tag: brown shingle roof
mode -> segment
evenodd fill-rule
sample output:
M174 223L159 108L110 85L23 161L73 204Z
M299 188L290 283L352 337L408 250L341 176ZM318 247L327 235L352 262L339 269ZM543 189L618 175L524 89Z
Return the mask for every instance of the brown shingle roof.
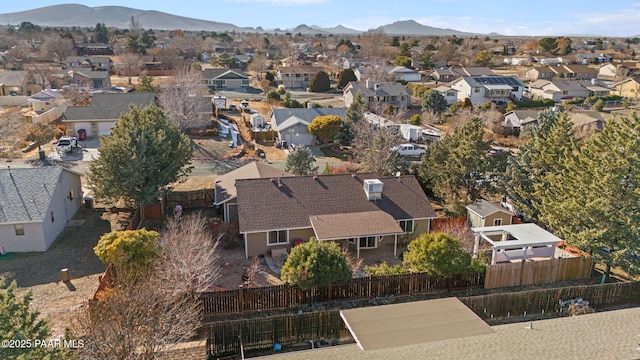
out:
M368 201L363 188L363 180L377 178L372 174L341 174L331 175L286 177L279 179L245 179L236 181L240 229L241 233L278 229L311 228L309 216L316 215L341 214L375 211L384 211L396 220L405 219L436 218L436 215L418 182L414 176L389 177L379 178L384 184L382 198L375 201Z
M236 191L235 182L240 179L265 178L273 178L283 176L293 176L293 175L271 166L258 162L252 162L221 176L215 180L215 205L219 205L231 199L236 197L237 193Z
M404 232L395 219L390 215L383 211L369 211L365 212L338 214L316 215L309 216L309 219L318 240L346 239L365 236L400 234Z

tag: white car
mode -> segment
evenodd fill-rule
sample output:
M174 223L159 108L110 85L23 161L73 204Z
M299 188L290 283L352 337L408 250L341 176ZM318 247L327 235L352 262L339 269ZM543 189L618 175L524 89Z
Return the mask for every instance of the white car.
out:
M68 153L73 151L73 149L78 147L77 137L66 136L62 136L58 141L56 145L56 150L59 152L63 152Z
M250 108L249 103L247 100L242 100L240 103L240 107L241 111L248 112L249 112Z
M417 146L413 144L402 144L392 148L392 151L394 151L398 153L398 155L403 156L415 156L413 157L421 156L427 152L424 148Z

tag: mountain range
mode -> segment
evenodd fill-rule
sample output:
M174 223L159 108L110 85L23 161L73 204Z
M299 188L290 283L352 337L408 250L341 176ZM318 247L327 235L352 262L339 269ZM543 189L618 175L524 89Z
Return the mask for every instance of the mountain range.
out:
M316 25L308 26L303 24L291 29L267 29L248 27L241 27L227 23L189 18L152 10L142 10L118 6L108 6L92 7L76 4L61 4L34 9L19 12L0 14L0 24L18 25L25 21L44 27L93 27L98 23L103 23L108 27L112 27L125 29L129 27L131 17L137 18L142 28L146 29L169 30L179 29L187 31L246 32L288 32L296 34L312 35L319 34L328 35L333 34L356 35L364 32L340 25L326 29ZM375 31L391 35L478 35L450 29L437 28L424 25L412 20L406 20L396 22L378 27Z

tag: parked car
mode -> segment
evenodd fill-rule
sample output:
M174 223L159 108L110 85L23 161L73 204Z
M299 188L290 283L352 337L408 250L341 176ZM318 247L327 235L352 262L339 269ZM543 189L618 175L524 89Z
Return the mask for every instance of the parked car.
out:
M423 148L413 144L402 144L392 148L392 151L394 151L398 153L398 155L403 156L420 156L426 153L426 150Z
M237 111L237 108L235 104L230 104L228 108L228 111L233 112Z
M77 137L66 136L62 136L58 141L56 145L56 150L59 152L64 152L68 153L73 151L73 149L78 147Z

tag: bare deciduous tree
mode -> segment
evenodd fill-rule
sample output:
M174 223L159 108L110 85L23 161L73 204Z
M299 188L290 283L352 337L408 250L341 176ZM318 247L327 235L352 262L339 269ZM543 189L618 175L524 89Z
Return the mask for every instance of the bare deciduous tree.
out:
M185 65L177 67L172 81L165 84L159 96L160 105L164 110L169 120L175 124L181 129L196 128L202 127L206 125L210 119L205 119L201 117L199 113L203 103L203 99L209 92L208 88L202 81L202 76L200 71Z
M75 50L74 46L73 41L67 38L63 38L56 34L50 36L45 39L40 50L43 57L47 59L55 59L55 61L60 62L64 61L67 57L75 54Z
M128 82L131 86L132 82L132 77L140 75L142 70L143 62L142 57L138 54L130 52L126 52L119 55L119 62L117 66L118 72L121 76L128 76Z
M159 258L156 274L161 283L161 287L168 292L172 291L177 294L189 294L206 291L215 284L220 275L218 262L219 256L217 249L219 241L208 229L206 218L197 213L170 219L167 225L167 230L162 233L162 247Z

